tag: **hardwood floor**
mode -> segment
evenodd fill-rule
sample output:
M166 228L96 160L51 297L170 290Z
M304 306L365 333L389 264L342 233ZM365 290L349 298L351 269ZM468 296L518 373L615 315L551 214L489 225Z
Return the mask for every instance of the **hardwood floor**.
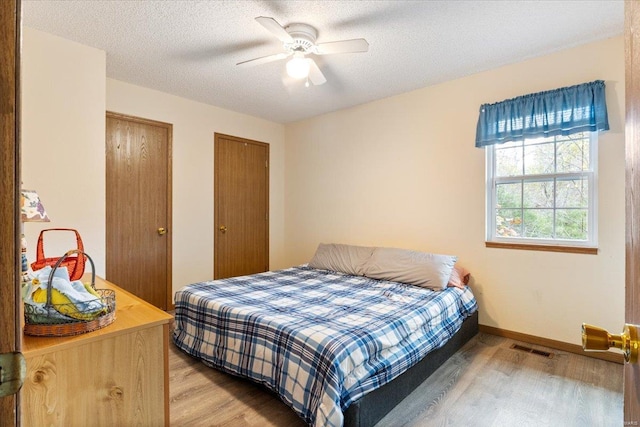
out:
M169 349L170 395L170 426L192 426L265 427L302 427L306 425L299 417L274 394L261 385L219 371L203 364L180 350L171 341Z
M619 426L623 425L622 365L531 345L492 335L480 333L450 359L396 408L378 423L376 427L398 426L415 427L448 426L500 427L505 426L581 426ZM253 426L296 427L305 425L278 397L257 384L228 375L206 366L170 344L170 409L172 426L219 426L238 427ZM552 352L553 359L509 348L513 343Z

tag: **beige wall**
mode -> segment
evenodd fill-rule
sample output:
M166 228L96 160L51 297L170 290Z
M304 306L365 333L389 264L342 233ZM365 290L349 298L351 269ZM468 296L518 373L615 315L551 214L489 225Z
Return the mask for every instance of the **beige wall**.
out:
M286 127L286 165L285 244L288 264L308 262L319 242L330 242L399 247L458 255L461 264L471 270L474 278L472 287L479 301L481 324L576 344L580 343L580 324L587 321L617 331L624 322L624 40L620 37L561 52L292 124ZM485 248L485 151L474 147L479 105L534 92L595 80L606 80L611 131L601 134L599 148L599 255L584 255Z
M107 110L116 112L166 122L173 124L173 281L174 292L185 285L198 281L209 280L213 277L213 243L214 233L213 214L213 174L214 136L215 132L261 141L270 144L270 264L272 269L284 267L284 126L271 122L111 79L107 79Z
M104 190L105 180L104 149L105 121L104 117L105 99L106 58L105 52L28 28L23 28L22 65L21 75L22 93L21 160L23 187L37 191L51 219L50 223L25 223L25 233L27 237L29 263L35 259L36 240L40 229L58 227L77 228L82 236L86 251L96 263L96 269L99 274L104 275L105 243L105 219ZM70 235L49 233L46 237L45 255L58 256L75 247L75 239Z
M284 126L275 123L106 78L105 52L25 27L23 47L23 73L22 174L25 188L32 188L38 191L52 220L49 224L26 224L30 260L34 258L37 235L41 228L66 226L78 229L83 237L87 251L95 261L98 274L105 275L105 110L173 123L173 223L170 227L173 239L173 291L187 284L213 278L213 139L216 132L262 141L270 144L270 268L284 268ZM47 255L57 256L70 248L74 242L65 240L48 248Z

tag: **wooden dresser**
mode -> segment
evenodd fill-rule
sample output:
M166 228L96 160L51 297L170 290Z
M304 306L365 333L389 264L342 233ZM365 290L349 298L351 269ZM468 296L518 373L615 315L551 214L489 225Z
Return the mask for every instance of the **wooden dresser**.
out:
M27 377L21 391L21 409L22 425L26 427L55 426L169 426L168 346L169 326L172 316L103 279L96 278L96 288L114 289L116 293L116 316L113 323L99 330L71 337L40 337L24 336L22 351L27 361Z

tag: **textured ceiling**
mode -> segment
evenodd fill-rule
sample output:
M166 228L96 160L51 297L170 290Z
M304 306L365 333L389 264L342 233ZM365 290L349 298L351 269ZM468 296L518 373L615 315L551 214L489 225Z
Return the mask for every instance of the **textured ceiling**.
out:
M28 26L106 51L108 77L281 123L287 123L379 99L578 45L622 34L624 2L619 0L589 1L568 0L535 1L270 1L75 1L23 0L23 24ZM235 64L242 61L281 52L282 43L253 19L259 16L272 17L284 26L298 21L312 25L318 30L318 43L363 37L370 43L369 52L315 57L327 80L327 84L305 88L303 82L286 77L284 60L247 68L238 68Z

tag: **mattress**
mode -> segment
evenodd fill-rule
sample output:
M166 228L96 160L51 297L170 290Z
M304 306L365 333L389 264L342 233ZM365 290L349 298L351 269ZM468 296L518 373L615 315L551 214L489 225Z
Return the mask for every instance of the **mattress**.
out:
M391 381L419 361L429 352L444 345L459 329L464 319L477 310L476 301L470 289L450 288L437 292L415 286L299 266L287 269L228 279L198 283L187 286L176 293L174 341L179 348L209 365L263 384L274 392L309 424L316 426L342 426L343 412L350 404L369 392Z

